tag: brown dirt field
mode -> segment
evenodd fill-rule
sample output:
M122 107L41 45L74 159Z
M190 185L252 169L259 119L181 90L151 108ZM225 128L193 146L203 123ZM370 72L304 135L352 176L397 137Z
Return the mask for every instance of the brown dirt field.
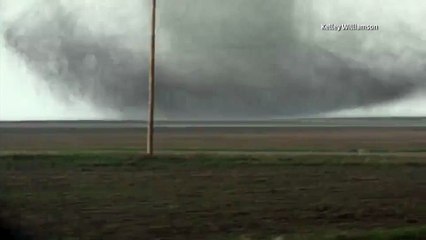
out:
M275 164L249 164L254 159L241 158L242 163L210 166L196 163L204 160L194 157L177 157L163 165L157 165L155 160L122 167L109 167L96 164L60 166L62 160L53 158L49 163L41 159L39 164L35 158L13 160L6 169L2 166L0 176L2 200L6 202L9 216L13 216L28 230L45 239L49 236L74 237L80 239L230 239L227 237L245 235L264 236L322 231L400 227L426 224L426 165L376 165L372 164L350 165L329 164L319 165L303 165L303 159L286 158L281 161L300 161L301 165Z
M163 128L157 129L155 141L157 150L203 150L288 151L308 150L313 151L352 151L358 149L363 149L373 151L409 151L426 152L426 128L355 128L351 127L329 128L282 128L278 127L266 128L205 128L199 127L197 128ZM26 129L0 129L0 151L27 150L98 150L107 149L111 150L130 149L145 149L145 129L74 129L52 128Z

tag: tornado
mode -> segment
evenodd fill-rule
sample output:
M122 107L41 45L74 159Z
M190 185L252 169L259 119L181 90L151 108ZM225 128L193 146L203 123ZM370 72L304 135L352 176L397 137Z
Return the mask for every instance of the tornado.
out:
M421 25L426 6L422 0L397 1L389 0L383 6L380 1L352 0L332 1L296 0L186 0L172 1L158 1L158 35L156 100L157 118L169 120L237 120L344 115L364 116L375 109L378 116L407 116L417 107L416 115L426 115L426 109L412 104L424 102L426 97L426 67L425 26ZM7 16L2 12L5 23L2 29L2 46L19 58L29 75L33 75L35 85L42 86L56 105L69 106L77 102L90 112L87 117L130 119L146 118L148 96L149 42L149 0L61 1L34 1L30 4L23 0L15 0L8 5L24 4L29 6ZM377 29L330 31L321 26L326 25L375 25ZM13 104L0 97L0 120L10 113L1 112L2 105ZM6 76L0 76L0 87L4 86ZM15 83L23 80L16 77Z

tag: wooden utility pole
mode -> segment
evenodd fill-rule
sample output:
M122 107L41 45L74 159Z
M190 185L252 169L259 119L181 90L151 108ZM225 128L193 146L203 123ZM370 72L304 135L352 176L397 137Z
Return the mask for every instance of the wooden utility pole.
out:
M156 37L155 35L156 31L156 10L157 0L152 0L151 24L151 37L150 60L149 83L149 95L148 104L149 110L148 117L147 142L147 155L153 155L154 145L153 147L154 133L154 118L155 96L155 59Z

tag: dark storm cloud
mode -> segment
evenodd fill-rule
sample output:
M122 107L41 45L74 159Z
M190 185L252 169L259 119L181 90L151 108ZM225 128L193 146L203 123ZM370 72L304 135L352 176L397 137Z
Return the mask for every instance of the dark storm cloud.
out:
M199 0L190 5L184 0L180 5L160 3L159 49L164 42L170 42L169 50L159 51L158 58L157 107L162 116L174 119L233 119L284 116L302 116L389 101L404 97L415 89L424 86L424 77L406 71L386 71L373 69L364 62L340 56L326 48L313 45L299 39L293 18L293 1L270 0L266 3L256 0L251 1L241 0ZM128 35L100 34L80 25L76 14L59 4L50 8L48 15L33 23L34 13L29 12L9 27L5 34L6 42L25 58L27 63L48 82L53 92L63 101L76 97L84 99L98 107L112 109L122 113L124 118L132 118L140 115L146 105L148 67L147 38L142 37L140 43L142 47L130 48L124 46L123 41ZM388 56L391 61L399 56Z

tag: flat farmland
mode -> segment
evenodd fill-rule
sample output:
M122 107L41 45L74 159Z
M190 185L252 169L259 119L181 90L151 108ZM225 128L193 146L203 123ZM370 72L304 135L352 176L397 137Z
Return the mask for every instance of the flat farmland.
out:
M268 123L261 124L257 126L247 126L243 124L226 124L214 126L206 125L173 125L167 126L161 125L156 128L155 147L159 151L296 151L352 152L360 150L378 152L426 152L426 126L409 124L408 126L378 122L374 124L308 124L303 122L299 123L275 125ZM97 122L81 123L77 122L65 123L48 122L44 123L27 123L0 123L0 151L36 150L40 151L71 150L136 150L144 151L146 144L146 131L142 123L127 122L119 123Z
M20 239L411 239L426 239L426 129L422 126L391 126L384 124L380 126L302 126L298 124L287 126L158 126L156 139L158 154L153 157L142 154L145 144L145 129L139 124L127 124L59 123L7 123L0 126L0 231L29 237Z
M336 234L347 234L348 238L327 238L323 239L425 239L426 209L426 162L424 158L401 157L321 156L296 156L212 155L164 155L153 157L118 154L78 154L28 155L2 155L0 164L1 216L8 221L7 225L31 235L35 239L272 239L283 235L287 239L319 239ZM382 238L349 238L354 235L379 229L396 232L391 234L384 232Z

